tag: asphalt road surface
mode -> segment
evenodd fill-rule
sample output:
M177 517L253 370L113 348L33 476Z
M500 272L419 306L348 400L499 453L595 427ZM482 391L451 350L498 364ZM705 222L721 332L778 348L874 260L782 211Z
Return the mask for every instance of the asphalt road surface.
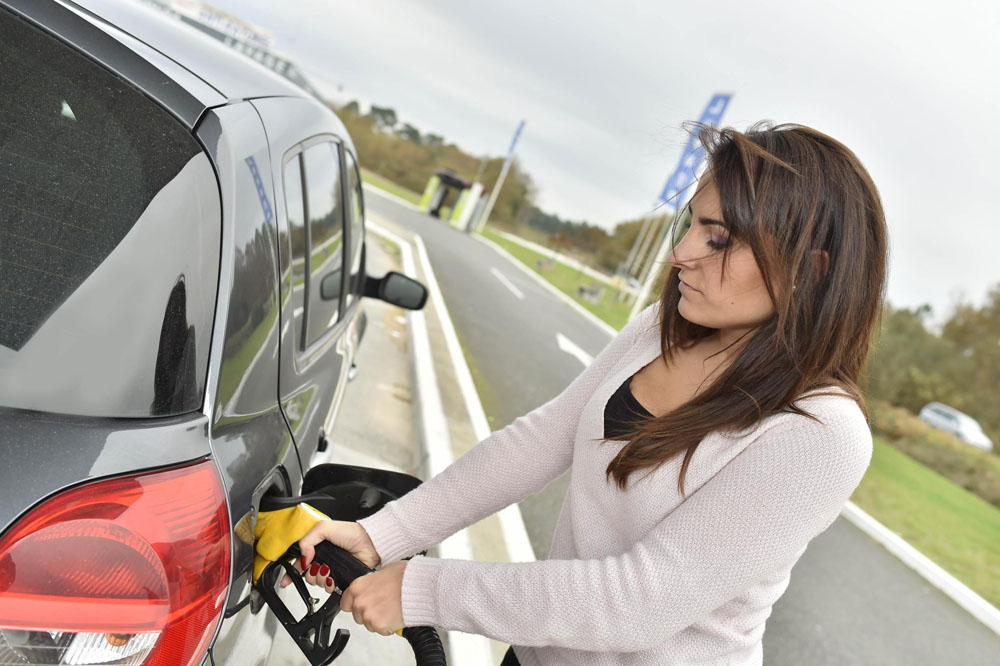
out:
M873 663L881 666L1000 665L1000 638L841 517L827 532L816 538L792 571L790 587L774 608L764 638L764 662L769 666L824 666ZM421 235L479 391L491 427L496 430L555 396L584 369L581 360L558 346L559 333L593 357L610 341L607 334L534 282L488 246L436 220L371 192L366 197L367 208ZM546 556L568 479L566 475L519 504L538 559Z

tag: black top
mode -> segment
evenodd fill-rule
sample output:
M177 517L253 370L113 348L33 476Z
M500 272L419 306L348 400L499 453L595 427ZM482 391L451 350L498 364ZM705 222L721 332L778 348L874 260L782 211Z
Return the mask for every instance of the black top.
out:
M604 436L608 439L625 439L638 423L653 416L639 403L630 390L631 377L630 375L609 399L606 405L604 415Z

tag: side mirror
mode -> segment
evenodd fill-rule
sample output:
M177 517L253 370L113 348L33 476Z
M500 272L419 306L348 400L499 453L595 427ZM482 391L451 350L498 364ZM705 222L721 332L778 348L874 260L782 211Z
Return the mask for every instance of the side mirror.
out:
M365 297L373 297L409 310L419 310L423 308L428 297L427 288L419 282L397 272L390 272L381 278L366 277L364 293Z
M339 268L323 277L320 284L320 295L323 300L330 300L339 299L340 295L342 270Z

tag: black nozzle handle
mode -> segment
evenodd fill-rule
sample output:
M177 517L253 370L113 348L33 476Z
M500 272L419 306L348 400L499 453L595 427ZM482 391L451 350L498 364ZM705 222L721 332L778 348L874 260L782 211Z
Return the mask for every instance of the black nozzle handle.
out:
M347 551L325 540L315 545L315 555L313 561L327 565L330 569L330 574L339 590L346 590L356 579L374 572Z
M332 576L337 586L342 590L346 590L355 579L374 572L345 550L327 541L323 541L317 544L314 560L330 567ZM402 635L410 644L415 656L417 666L446 666L446 657L439 634L433 627L409 627L403 629Z

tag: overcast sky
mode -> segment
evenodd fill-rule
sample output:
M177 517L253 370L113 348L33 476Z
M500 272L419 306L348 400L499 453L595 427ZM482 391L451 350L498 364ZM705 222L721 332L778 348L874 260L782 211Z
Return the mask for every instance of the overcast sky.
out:
M275 33L277 49L297 58L325 90L341 86L341 102L352 98L394 107L402 119L477 154L503 155L519 120L527 120L517 154L537 186L541 209L607 227L650 211L686 140L679 124L698 117L713 92L734 93L723 123L742 128L759 119L807 124L840 140L856 152L871 173L886 205L891 244L888 299L899 307L930 303L940 319L958 298L981 303L987 287L1000 281L1000 166L1000 85L1000 1L970 0L887 2L882 0L665 2L661 0L550 0L330 1L210 0L214 4Z

